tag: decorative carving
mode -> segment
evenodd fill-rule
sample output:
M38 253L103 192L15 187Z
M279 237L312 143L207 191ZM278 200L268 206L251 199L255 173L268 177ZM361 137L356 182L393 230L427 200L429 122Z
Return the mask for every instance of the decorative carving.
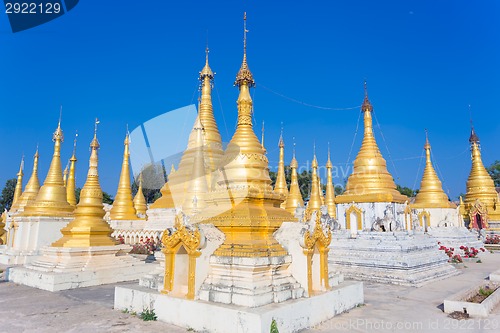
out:
M304 253L307 257L308 281L308 289L309 293L313 291L312 274L312 258L316 246L320 254L320 282L322 287L329 290L328 261L328 256L329 248L332 238L331 228L333 221L328 214L326 210L326 206L323 206L321 210L317 210L311 217L310 223L306 223L307 227L304 231L304 237L300 245L304 248ZM314 228L311 233L311 228L314 222Z
M173 290L174 280L175 255L179 250L182 245L184 247L189 257L188 278L188 292L186 296L189 299L194 299L195 293L195 284L196 258L202 254L200 250L204 245L205 239L202 235L198 227L189 223L189 218L182 212L176 215L174 227L165 230L162 237L162 243L165 247L161 250L165 255L165 265L164 288L161 293L168 293Z

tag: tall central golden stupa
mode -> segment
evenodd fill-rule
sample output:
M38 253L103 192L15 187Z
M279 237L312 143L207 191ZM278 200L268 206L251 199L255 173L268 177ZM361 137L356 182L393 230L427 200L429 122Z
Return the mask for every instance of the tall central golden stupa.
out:
M185 196L191 181L194 162L198 151L203 149L203 158L205 166L203 171L205 175L209 189L214 186L212 175L217 168L223 153L221 137L214 116L211 96L214 74L209 65L209 59L208 57L209 51L207 47L205 65L199 74L199 79L201 86L201 96L199 102L199 110L198 117L204 129L203 133L203 148L198 146L197 139L198 132L195 123L189 138L187 147L179 163L177 171L171 172L166 183L161 190L162 196L150 208L171 208L169 204L169 198L173 198L176 207L183 205L185 201ZM169 189L171 194L167 193Z
M348 179L345 192L341 195L337 196L335 200L336 203L347 203L354 202L358 203L377 202L383 202L404 203L408 198L397 191L392 175L388 172L385 159L382 156L375 140L373 129L372 116L373 108L369 100L365 83L365 97L361 108L364 115L364 136L361 148L354 162L354 167L353 172Z
M284 221L295 221L294 217L279 206L285 199L284 195L273 191L269 175L268 160L262 146L253 130L252 118L253 104L250 94L250 88L254 87L255 82L247 63L246 44L246 15L244 21L244 48L242 65L236 77L235 84L239 89L239 94L237 102L238 114L236 130L219 164L219 173L214 191L207 195L207 208L192 219L197 222L212 223L222 231L226 236L225 242L213 254L222 256L260 257L264 256L285 255L286 251L281 246L273 237L273 232L279 228Z

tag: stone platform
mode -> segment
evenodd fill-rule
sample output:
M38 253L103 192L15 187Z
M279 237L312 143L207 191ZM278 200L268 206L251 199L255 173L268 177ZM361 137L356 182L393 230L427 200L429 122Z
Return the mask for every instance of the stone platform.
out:
M138 313L148 309L153 309L159 320L192 330L214 333L227 332L235 332L256 333L269 332L272 320L275 320L280 333L296 332L303 329L309 328L363 303L363 283L350 281L333 288L329 291L320 293L308 298L302 298L253 308L180 298L165 295L153 290L135 285L116 287L114 307L117 311L127 309Z
M424 234L417 234L413 235L405 231L395 232L358 232L357 237L352 238L350 231L334 231L329 254L329 263L330 271L337 271L345 275L349 279L413 286L419 287L428 282L446 278L460 273L448 261L448 257L443 251L439 251L436 239Z
M85 248L69 248L47 247L42 250L43 256L24 267L13 267L9 269L8 276L9 281L49 291L57 291L120 282L136 280L155 269L156 264L148 264L127 254L130 248L126 245L118 245L114 246L104 246Z
M446 247L453 247L455 250L455 252L460 251L460 246L465 246L469 248L473 247L476 249L484 248L484 244L478 237L478 232L473 230L469 230L464 227L438 227L436 228L429 228L427 232L430 236L436 239L436 242L440 242L440 244Z

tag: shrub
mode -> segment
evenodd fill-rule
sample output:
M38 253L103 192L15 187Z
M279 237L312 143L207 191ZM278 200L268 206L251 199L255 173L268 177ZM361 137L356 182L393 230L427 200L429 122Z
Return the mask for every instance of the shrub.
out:
M156 321L157 319L157 317L153 309L144 309L143 312L140 313L140 318L144 321Z

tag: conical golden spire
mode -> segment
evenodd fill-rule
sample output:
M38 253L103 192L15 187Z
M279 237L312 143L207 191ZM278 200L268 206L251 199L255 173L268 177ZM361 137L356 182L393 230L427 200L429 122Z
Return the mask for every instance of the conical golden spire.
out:
M336 218L335 194L334 189L332 175L332 170L333 166L330 157L330 147L328 147L328 157L326 165L327 173L326 195L325 200L325 204L327 205L328 213L332 218Z
M17 174L17 180L13 197L11 208L14 206L19 199L22 194L22 183L24 172L23 174L24 162L24 156L23 156L21 161L19 170Z
M412 208L456 208L455 204L451 203L442 188L442 184L437 175L431 161L431 147L428 139L427 130L426 132L426 142L424 146L426 157L426 163L418 194L417 194Z
M70 162L69 175L67 179L66 188L67 200L71 205L75 206L77 202L76 201L76 196L75 191L76 187L75 166L77 160L76 157L76 136L75 136L73 153L70 159Z
M146 215L147 207L147 203L145 197L143 193L143 176L142 171L139 176L139 180L138 181L139 183L137 192L133 200L134 206L135 209L138 216L144 216Z
M203 140L204 128L198 116L194 128L196 132L196 144L195 148L196 150L193 164L193 168L184 201L182 208L183 212L187 215L195 214L205 207L205 196L208 191L207 181L205 175L204 147Z
M66 188L67 184L67 180L69 171L69 160L68 163L65 168L63 172L63 179L64 185Z
M60 231L64 236L52 244L53 247L64 247L75 248L99 246L112 246L116 244L115 240L111 236L112 230L109 225L104 219L105 212L102 204L103 194L99 183L98 170L98 155L99 143L97 139L97 127L98 121L96 118L94 137L90 145L91 151L87 179L81 191L80 200L75 210L75 218L65 227Z
M22 215L31 216L44 216L67 217L73 216L74 207L67 202L66 193L66 189L64 185L60 156L61 144L63 141L63 133L59 121L58 126L53 135L54 147L53 157L43 186L39 190L35 201L27 204Z
M206 52L206 62L204 67L200 73L199 79L201 84L201 96L199 102L199 112L198 116L204 128L203 145L205 146L204 150L204 172L210 189L213 183L212 174L216 169L223 154L221 137L214 116L211 96L214 74L209 66L208 59L209 51L207 47ZM187 147L178 166L178 170L174 173L171 172L169 179L169 184L164 186L161 191L163 196L166 191L166 186L170 186L170 190L178 206L184 203L185 196L189 183L192 178L194 159L197 150L196 145L196 124L194 124L189 138ZM166 201L160 197L151 207L154 208L166 208Z
M464 201L466 209L466 211L470 210L476 201L478 200L487 207L489 220L500 221L500 213L499 196L495 189L495 186L493 180L487 171L483 164L481 154L480 141L472 126L471 135L469 141L471 145L471 151L472 167L466 184L467 190Z
M297 173L298 163L295 156L295 145L294 143L293 157L290 164L291 172L291 178L290 191L286 203L286 210L292 214L296 213L295 212L297 207L303 207L304 205L303 199L300 190Z
M170 173L168 177L168 180L163 186L160 190L161 194L161 197L157 199L154 203L150 205L150 209L154 209L169 208L167 209L175 208L175 205L172 193L171 192L169 184L170 178L175 172L175 168L173 164L172 164Z
M353 172L348 179L346 190L343 195L337 196L336 203L366 202L389 202L404 203L408 198L398 192L392 176L387 170L385 159L382 156L378 147L373 133L372 114L373 108L369 100L365 81L365 97L361 108L364 115L364 136L360 150L354 162L354 168Z
M11 207L11 213L25 207L29 202L33 202L36 198L40 187L38 176L38 158L39 160L38 148L34 156L34 161L32 174L26 185L24 190L21 195Z
M124 151L121 172L117 192L110 213L110 220L133 220L138 219L133 203L130 179L130 174L129 157L130 159L129 147L130 141L128 132L124 142Z
M312 163L312 177L311 192L308 204L307 205L307 209L312 211L313 210L319 210L321 206L321 198L319 194L320 192L319 186L317 169L318 167L318 163L316 158L316 154L314 152L314 155Z
M286 203L286 199L288 195L288 189L286 181L285 173L284 156L284 143L283 138L281 133L278 146L279 148L279 159L277 176L274 191L283 195L285 199L285 202L281 205L283 209L284 208Z
M285 210L278 207L283 201L282 196L273 191L268 169L268 161L261 144L254 132L252 124L253 105L249 90L256 84L248 67L246 57L246 14L244 20L244 51L243 62L236 78L235 84L239 89L239 96L237 102L238 113L237 128L221 160L219 176L215 190L209 194L208 205L198 216L193 217L193 221L213 224L226 234L225 242L213 253L218 256L263 257L264 256L283 255L287 253L283 248L273 237L273 232L279 228L283 221L291 221L295 220L293 216Z
M321 204L322 206L325 205L325 201L323 191L323 187L321 182L321 178L319 174L319 169L318 172L318 194L320 198Z

